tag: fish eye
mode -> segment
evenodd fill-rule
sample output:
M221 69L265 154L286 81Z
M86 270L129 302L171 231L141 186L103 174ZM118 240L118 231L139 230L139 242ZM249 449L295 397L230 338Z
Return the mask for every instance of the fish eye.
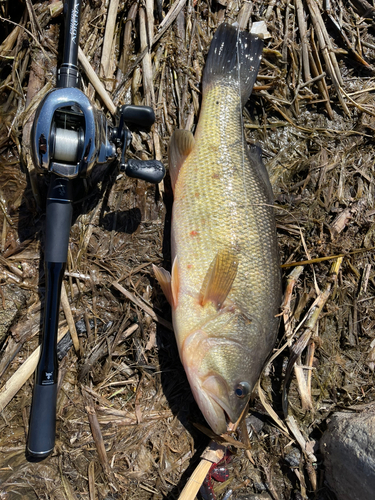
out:
M248 383L246 382L240 382L235 388L235 393L237 397L242 399L249 395L250 391L250 387Z

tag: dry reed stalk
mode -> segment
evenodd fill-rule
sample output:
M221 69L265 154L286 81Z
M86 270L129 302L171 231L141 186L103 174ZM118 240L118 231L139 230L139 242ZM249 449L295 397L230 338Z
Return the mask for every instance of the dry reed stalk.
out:
M161 324L173 332L173 328L172 324L161 317L156 313L155 313L153 309L138 298L128 291L117 282L113 282L112 285L113 286L130 300L148 314L150 315L153 320Z
M261 402L267 412L274 421L279 428L287 435L289 434L288 429L269 403L268 403L265 395L263 389L262 389L260 384L260 380L259 379L256 388Z
M100 76L105 80L109 80L113 73L113 65L114 57L112 57L113 53L114 43L114 36L119 0L110 0L107 15L106 25L102 49L102 53L100 67Z
M292 323L293 319L293 315L291 309L291 302L294 288L300 276L304 269L302 266L296 266L290 273L287 279L287 286L284 294L284 298L281 307L283 318L285 331L285 335L288 341L289 345L291 345L291 339L293 335Z
M314 83L317 83L326 77L326 73L324 71L322 74L315 76L317 77L311 78L311 79L307 81L302 84L301 83L300 89L302 89L305 87Z
M21 321L10 328L11 335L8 338L7 342L2 347L0 363L0 379L25 342L35 335L39 329L40 325L40 302L38 302L34 308L29 308L26 314L28 319L25 321Z
M374 117L375 116L375 112L371 110L367 107L361 105L354 100L343 90L343 93L347 98L353 106L354 106L360 111Z
M268 5L267 10L264 16L264 17L267 22L270 18L272 14L274 8L277 2L277 0L271 0Z
M317 459L313 452L314 442L305 439L302 434L295 419L292 415L288 415L286 419L287 424L292 434L295 438L306 458L310 464L315 464L317 461ZM317 482L316 473L313 467L307 467L307 469L313 490L316 491L317 486Z
M83 215L81 217L81 222L83 222L84 228L82 232L83 234L80 243L75 262L76 266L79 267L82 258L86 250L93 232L94 226L93 222L98 214L99 214L103 203L103 197L91 214Z
M7 228L7 215L3 208L3 204L1 202L1 208L3 209L4 217L3 222L3 226L1 242L1 252L3 253L5 249L6 242Z
M144 94L147 107L148 106L154 107L155 103L155 99L153 81L153 75L151 57L147 36L146 17L145 11L142 7L139 10L140 33L141 51L148 49L147 50L142 60L142 71Z
M245 454L251 463L255 466L256 464L253 458L250 449L251 451L251 444L247 427L246 423L245 418L241 418L239 422L237 428L238 436L242 443L246 446L245 453ZM246 410L248 410L248 407L246 407Z
M72 314L69 302L64 283L62 283L61 292L61 304L63 308L66 319L68 325L75 350L80 356L82 355L79 341L77 331L75 325L74 319Z
M237 20L239 27L239 29L244 29L248 26L250 17L253 11L253 2L244 2L240 10Z
M27 381L36 369L40 354L40 345L34 351L5 384L0 391L0 412L2 412L15 395ZM69 330L69 326L65 326L59 331L58 338L58 342L66 335Z
M16 26L6 38L2 43L0 46L0 54L5 57L5 56L9 55L18 39L21 30L21 26Z
M57 17L62 14L63 10L63 2L58 0L53 0L55 1L51 1L49 7L51 19Z
M120 83L124 74L125 74L128 68L132 45L132 30L135 23L136 18L138 10L138 3L134 3L130 8L128 14L125 24L124 33L123 43L123 47L120 58L118 70L116 78L118 83Z
M311 393L312 375L312 371L314 359L316 344L313 339L311 340L308 346L307 351L306 361L306 365L309 369L307 372L307 378L306 382L307 386L307 391L308 389L310 400L311 398ZM318 326L319 325L316 325L316 331Z
M159 25L157 34L153 38L151 46L153 46L162 36L167 30L177 17L179 13L186 4L186 0L177 0L173 5L163 20Z
M303 333L296 342L293 347L286 371L283 394L283 409L285 417L287 417L288 411L288 401L286 393L286 390L292 368L294 368L300 356L309 343L313 328L314 328L322 310L330 295L331 289L331 282L328 282L325 290L319 294L313 303L308 312L296 330L305 322L305 329ZM298 384L298 389L303 405L312 409L312 402L306 389L305 384Z
M299 27L301 44L302 44L302 63L305 83L311 80L310 68L309 61L309 49L307 35L307 27L305 17L305 13L303 7L302 0L295 0L295 5L297 13L298 27Z
M24 127L26 122L30 121L32 127L35 112L41 101L44 97L52 88L52 84L49 80L43 87L36 91L32 98L27 104L24 111L20 115L19 120L23 123ZM28 141L25 131L25 137L23 140ZM26 142L24 146L29 147L29 143Z
M89 496L89 500L96 500L96 496L95 477L95 461L93 460L89 463L88 470L88 476Z
M370 348L367 354L366 361L366 363L373 372L375 368L375 339L371 342L370 347Z
M61 482L65 492L67 500L78 500L78 498L75 493L72 486L71 485L66 477L60 469L60 476Z
M148 44L150 50L151 48L151 43L153 39L154 35L154 1L152 0L145 0L146 13L147 21L147 26Z
M36 38L40 40L42 36L42 30L37 17L34 10L31 0L26 0L26 5L29 16L29 18L31 25L32 31L35 37Z
M91 65L79 46L78 53L78 59L84 70L90 82L93 86L105 105L113 116L116 114L117 109L106 90L99 78L93 69Z
M314 36L314 31L312 27L311 32L310 40L311 46L311 51L309 51L309 55L310 65L313 77L317 77L324 73L322 67L319 57L319 54L315 43ZM326 109L331 120L333 120L334 116L330 102L328 88L325 77L317 82L318 88L325 102Z
M101 432L100 425L98 420L93 402L91 398L83 387L82 393L85 401L85 408L88 416L90 427L96 447L98 454L99 460L102 466L104 472L109 479L111 472L108 457L105 449L104 440Z
M329 75L335 88L337 95L345 113L350 116L349 110L343 97L342 88L343 82L342 78L329 36L324 23L318 6L314 0L306 0L310 13L312 21L319 44L327 69Z
M295 362L294 368L294 372L296 377L298 390L300 396L301 402L301 406L303 411L309 411L313 410L313 404L311 396L311 389L308 385L305 376L305 372L306 366L302 366L300 358Z
M212 465L221 461L224 457L226 448L212 440L201 456L201 460L186 484L180 495L178 500L194 500Z

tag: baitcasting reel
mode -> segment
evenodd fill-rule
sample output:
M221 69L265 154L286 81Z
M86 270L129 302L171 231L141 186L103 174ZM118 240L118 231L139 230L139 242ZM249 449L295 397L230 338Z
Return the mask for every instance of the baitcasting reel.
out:
M131 141L131 133L127 125L131 123L138 126L149 128L155 122L155 116L152 108L145 106L123 105L119 111L119 125L115 127L108 123L103 113L95 108L84 94L78 88L58 88L49 93L42 101L37 111L32 131L32 150L34 165L40 172L50 172L67 179L74 179L78 177L88 177L96 166L107 164L117 158L117 148L121 148L120 167L128 176L138 178L153 183L159 183L165 175L165 169L161 162L154 160L140 160L130 159L126 161L126 150Z

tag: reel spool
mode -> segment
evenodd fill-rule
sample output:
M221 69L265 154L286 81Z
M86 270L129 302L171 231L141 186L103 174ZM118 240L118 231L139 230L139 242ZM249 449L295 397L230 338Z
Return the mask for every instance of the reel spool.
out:
M52 139L53 143L52 152L53 160L60 163L66 163L73 164L77 163L80 151L82 150L83 143L84 141L83 130L79 129L78 131L66 129L60 127L56 127Z

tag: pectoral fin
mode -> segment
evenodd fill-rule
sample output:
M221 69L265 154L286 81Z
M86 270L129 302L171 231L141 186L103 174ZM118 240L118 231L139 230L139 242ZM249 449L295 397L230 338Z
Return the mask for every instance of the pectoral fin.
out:
M189 130L177 129L172 135L169 147L169 168L173 190L178 177L179 171L185 160L190 153L194 146L195 142L193 135Z
M172 275L167 271L163 268L153 265L153 270L156 278L162 290L170 305L174 308L177 306L179 287L179 277L177 261L177 257L176 257L173 264L172 269Z
M215 304L217 308L221 307L228 295L231 289L237 273L238 263L238 257L234 251L225 249L218 252L211 264L204 280L200 293L200 301L201 305L211 302Z

